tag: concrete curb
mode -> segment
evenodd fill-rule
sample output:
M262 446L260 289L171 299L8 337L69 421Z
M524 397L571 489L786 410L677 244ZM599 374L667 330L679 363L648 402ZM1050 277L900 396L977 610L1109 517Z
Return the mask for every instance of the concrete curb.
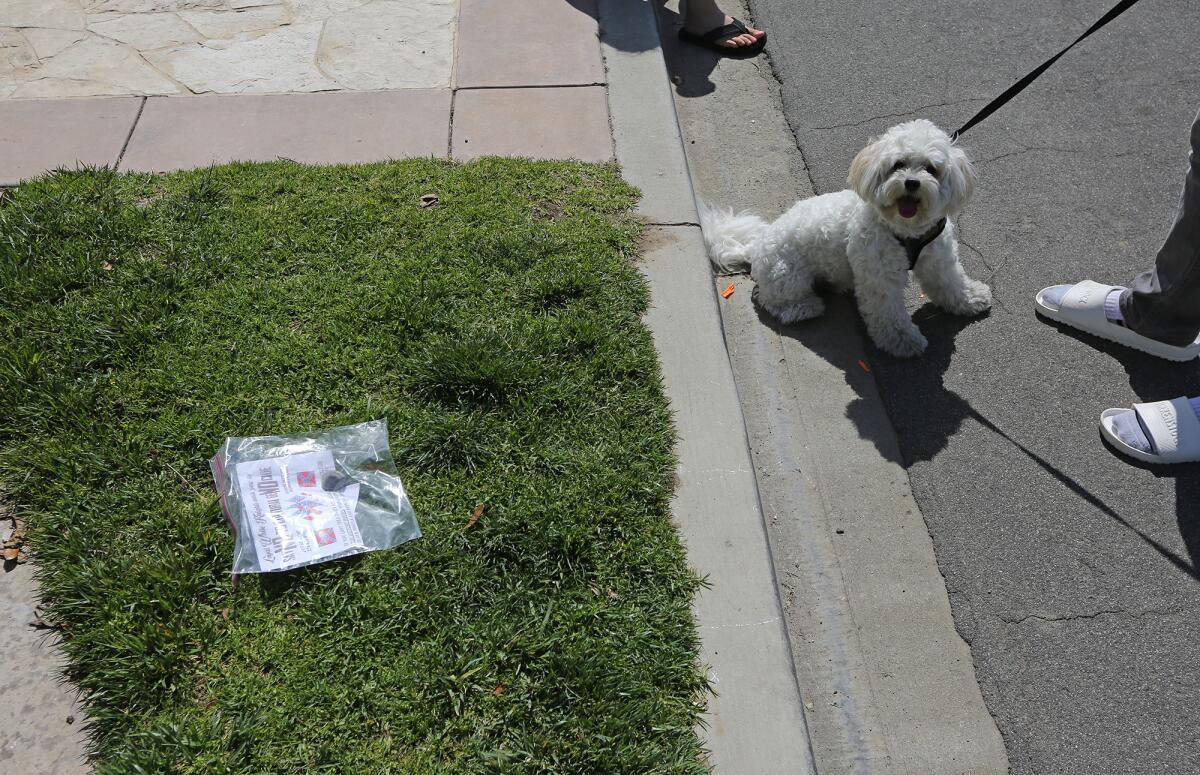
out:
M645 193L638 212L650 223L642 269L652 289L652 309L645 317L657 344L678 433L679 479L673 510L694 568L711 584L693 604L702 640L702 655L716 693L710 697L701 736L706 738L714 771L732 773L813 773L813 760L740 405L727 352L700 229L653 6L645 0L599 0L601 35L609 83L609 102L617 157L628 179Z

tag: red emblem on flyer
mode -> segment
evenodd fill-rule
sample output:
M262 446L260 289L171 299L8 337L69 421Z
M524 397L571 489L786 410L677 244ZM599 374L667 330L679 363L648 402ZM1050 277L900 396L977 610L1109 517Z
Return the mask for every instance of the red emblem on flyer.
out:
M297 473L297 482L299 486L308 488L315 487L317 483L315 472L309 471L306 471Z
M324 528L316 531L316 538L318 546L326 546L332 544L336 540L335 531L331 528Z

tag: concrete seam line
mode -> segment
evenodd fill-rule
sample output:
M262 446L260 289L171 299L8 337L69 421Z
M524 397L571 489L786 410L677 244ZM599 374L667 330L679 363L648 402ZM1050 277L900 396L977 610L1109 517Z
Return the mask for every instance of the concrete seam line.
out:
M454 121L456 104L458 89L452 89L450 93L450 101L447 119L447 129L446 158L451 161L454 157L453 148L453 142L455 127Z
M513 89L560 89L583 88L608 85L606 81L597 81L595 82L586 82L555 84L527 84L462 86L456 87L454 91L479 91Z
M123 160L134 133L139 123L149 96L142 96L136 114L122 145L113 164L113 170L116 171Z

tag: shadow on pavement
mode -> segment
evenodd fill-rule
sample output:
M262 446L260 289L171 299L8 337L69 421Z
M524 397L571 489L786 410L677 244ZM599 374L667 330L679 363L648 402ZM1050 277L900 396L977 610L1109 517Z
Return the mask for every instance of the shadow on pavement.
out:
M658 49L658 41L649 36L638 34L610 34L605 34L604 26L601 22L599 9L597 0L563 0L567 5L597 21L605 43L620 51L636 53ZM652 0L652 4L657 8L661 6L663 0ZM613 7L611 11L612 14L620 13L625 9ZM634 5L639 4L641 0L626 0L627 4Z
M903 465L907 468L915 463L930 460L944 448L966 418L977 414L967 401L944 385L944 376L951 364L956 348L956 337L967 327L988 317L988 313L972 318L953 315L927 302L913 313L913 319L928 340L927 352L916 358L897 358L880 350L867 340L872 362L888 374L890 383L903 385L901 402L888 402L889 411L897 434L902 441Z
M1112 397L1111 407L1127 406L1135 402L1147 402L1172 399L1182 396L1194 397L1200 395L1200 372L1195 361L1184 363L1172 363L1107 341L1062 324L1043 319L1062 333L1072 337L1112 358L1124 368L1129 378L1132 395ZM1151 472L1157 477L1174 479L1176 484L1176 515L1178 527L1191 563L1188 572L1200 581L1200 509L1200 464L1153 466L1123 458L1126 462Z
M651 0L658 19L658 31L668 71L675 90L681 97L700 97L713 93L716 88L710 76L721 58L718 54L702 47L685 43L678 38L678 32L683 26L682 15L665 5L666 0ZM652 50L659 46L660 41L645 35L607 34L602 30L605 42L618 50L635 53ZM600 14L596 0L564 0L574 9L600 22ZM614 8L612 13L619 13L622 9Z
M926 354L916 359L899 359L880 351L870 343L850 295L823 293L827 308L824 314L815 319L792 325L783 325L755 304L759 319L779 335L793 339L846 374L847 382L858 396L845 408L846 417L853 422L861 437L872 442L883 457L906 468L914 463L930 459L942 449L972 411L968 403L956 393L945 388L943 378L955 351L954 339L961 330L977 320L952 316L928 304L917 311L914 317L930 342ZM877 385L859 362L860 358L870 368L887 368L890 378L905 386L904 411L891 411L890 416L881 414ZM865 352L860 342L867 342Z
M872 442L884 457L907 468L937 455L968 418L1004 439L1080 498L1134 534L1180 570L1200 582L1200 464L1146 467L1157 476L1176 479L1177 521L1187 558L1160 543L1097 497L1067 473L1004 431L944 384L944 376L951 363L959 332L988 316L968 318L948 314L928 302L912 315L929 341L927 352L919 358L900 359L876 349L862 331L862 341L866 343L865 362L886 374L893 398L887 402L887 416L881 421L876 383L859 366L860 351L851 332L863 329L850 297L826 295L827 312L817 319L785 327L756 305L760 320L779 335L789 337L845 373L858 397L846 407L846 417L853 422L861 437ZM1200 395L1200 375L1194 364L1176 365L1114 345L1063 326L1057 327L1115 358L1125 367L1138 400L1148 401ZM1132 402L1132 397L1113 397L1114 406Z
M710 76L717 66L720 59L718 54L698 46L685 43L678 38L678 31L683 27L683 19L678 13L662 4L661 0L655 0L658 12L660 36L667 66L673 86L679 96L689 98L700 97L713 93L716 87Z

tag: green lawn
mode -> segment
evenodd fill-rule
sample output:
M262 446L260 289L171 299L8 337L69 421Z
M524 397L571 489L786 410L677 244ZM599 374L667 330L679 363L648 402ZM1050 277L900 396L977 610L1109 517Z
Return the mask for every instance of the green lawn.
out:
M103 171L62 173L22 186L0 208L0 491L26 517L50 622L61 627L69 677L85 692L100 773L704 772L694 728L705 686L689 604L697 585L669 519L673 434L650 336L640 321L649 293L633 264L640 230L630 211L636 195L610 166L489 159L464 165L428 160L316 169L288 163L231 166L166 176L119 176ZM425 537L395 549L230 584L231 540L205 463L226 437L313 430L383 417ZM473 528L464 527L480 501L488 510Z

